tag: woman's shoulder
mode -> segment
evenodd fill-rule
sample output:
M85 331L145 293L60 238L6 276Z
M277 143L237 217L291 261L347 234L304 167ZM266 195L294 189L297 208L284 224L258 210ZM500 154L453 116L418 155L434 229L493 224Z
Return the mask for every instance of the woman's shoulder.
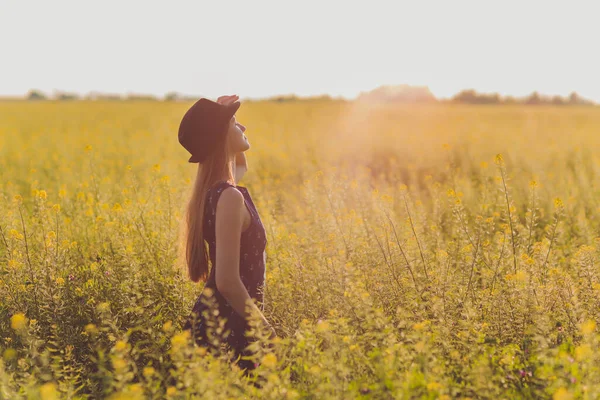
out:
M227 181L219 181L214 184L208 189L206 193L207 197L211 198L216 198L220 197L221 193L227 189L231 187L235 188L235 185L234 185Z
M239 202L243 202L244 197L241 191L234 185L229 184L223 187L220 191L219 202L223 201L227 203L235 204Z
M214 202L213 211L213 218L216 226L220 224L226 224L224 226L234 226L238 223L242 226L244 218L245 199L242 193L233 185L229 185L224 187L218 197Z
M225 208L236 207L243 204L244 198L242 191L237 188L237 186L225 181L220 181L215 184L209 189L208 194L209 200L212 205L215 212L218 204L223 204Z

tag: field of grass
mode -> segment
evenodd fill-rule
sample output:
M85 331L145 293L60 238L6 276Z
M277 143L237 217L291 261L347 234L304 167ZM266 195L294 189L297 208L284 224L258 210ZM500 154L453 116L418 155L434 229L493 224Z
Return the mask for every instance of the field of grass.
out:
M599 314L600 309L600 107L477 106L449 105L367 107L348 102L243 103L237 114L253 147L246 153L250 169L240 184L249 188L268 235L265 313L280 337L271 347L258 348L256 373L263 389L253 386L224 360L196 349L180 329L203 285L188 281L182 260L180 241L182 218L197 168L177 140L177 127L189 103L147 102L0 102L0 398L121 398L417 399L552 399L599 398L600 392Z

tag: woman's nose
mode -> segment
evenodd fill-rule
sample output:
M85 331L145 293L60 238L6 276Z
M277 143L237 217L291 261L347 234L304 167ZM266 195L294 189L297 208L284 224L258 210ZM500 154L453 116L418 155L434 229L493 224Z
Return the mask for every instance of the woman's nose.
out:
M245 126L239 123L238 124L238 125L243 133L244 131L245 133L246 128Z

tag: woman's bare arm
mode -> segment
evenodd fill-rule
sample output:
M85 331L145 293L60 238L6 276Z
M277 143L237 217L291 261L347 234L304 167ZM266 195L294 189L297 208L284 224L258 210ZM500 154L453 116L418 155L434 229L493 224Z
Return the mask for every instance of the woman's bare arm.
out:
M216 284L218 291L222 294L237 313L247 319L254 313L260 316L265 324L270 325L259 308L253 302L241 280L239 272L241 235L244 218L244 211L245 206L243 196L239 190L229 187L223 191L217 203L216 220ZM247 303L249 307L248 313L246 309Z

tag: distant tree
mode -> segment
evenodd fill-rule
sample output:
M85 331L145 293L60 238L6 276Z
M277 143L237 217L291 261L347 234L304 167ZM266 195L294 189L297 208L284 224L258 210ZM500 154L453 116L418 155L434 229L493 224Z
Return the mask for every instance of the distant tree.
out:
M574 105L593 105L596 104L592 101L583 98L575 92L572 92L569 97L568 102L569 104Z
M564 105L568 104L572 105L576 104L594 105L594 102L581 98L577 93L573 92L567 99L557 95L551 96L541 95L536 91L532 92L529 96L521 98L516 98L512 96L502 97L496 93L488 94L481 94L472 89L465 89L454 96L448 101L455 103L478 104L517 104L538 105L542 104Z
M98 93L96 92L90 92L83 97L86 100L97 100Z
M156 101L157 99L154 95L148 94L128 94L126 98L127 100L140 101Z
M284 102L288 102L300 100L298 96L294 94L289 94L291 95L280 95L272 97L266 99L267 101Z
M323 94L323 95L311 97L308 98L308 100L321 101L328 101L332 100L332 98L331 96L327 94Z
M468 89L460 92L451 98L453 102L462 103L476 103L477 95L476 91L472 89Z
M178 101L180 98L179 94L175 92L170 92L166 94L165 93L164 101Z
M356 100L363 102L379 102L402 103L430 103L438 101L427 86L412 86L405 84L401 85L384 85L365 93L361 93Z
M590 100L584 98L579 95L575 92L572 92L570 96L569 97L569 102L570 104L581 105L594 105L597 104Z
M474 89L468 89L460 92L452 98L452 101L456 103L479 104L497 104L501 103L501 99L498 93L486 94L478 94Z
M497 104L501 103L501 99L499 94L497 93L492 93L492 94L485 96L484 97L485 100L487 104Z
M529 104L533 105L537 104L541 104L542 100L541 100L540 96L537 91L535 91L525 99L525 104Z
M569 97L569 103L572 104L579 104L580 101L579 96L576 92L572 92Z
M45 100L48 98L43 93L37 90L30 90L27 96L27 100Z
M59 93L55 95L55 97L56 99L62 101L78 100L79 98L79 96L77 94L73 93Z
M98 94L96 97L97 101L98 100L119 101L124 99L123 98L121 95L117 94Z

